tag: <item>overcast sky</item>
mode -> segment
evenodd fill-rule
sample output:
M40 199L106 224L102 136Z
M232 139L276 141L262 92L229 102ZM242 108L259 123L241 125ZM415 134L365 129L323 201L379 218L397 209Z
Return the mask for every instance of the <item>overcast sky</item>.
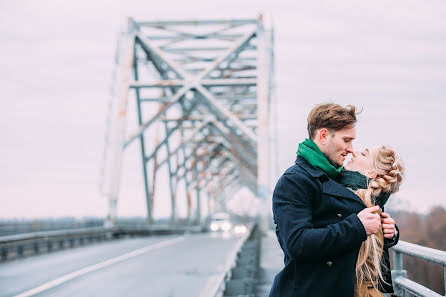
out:
M24 217L106 215L106 203L98 191L100 164L103 144L105 122L117 32L128 16L141 20L256 18L259 12L270 13L274 21L278 116L279 120L279 167L281 172L293 164L298 143L306 137L306 116L313 105L323 101L332 101L343 105L352 104L364 109L359 118L355 148L360 149L370 145L393 144L405 161L407 174L400 193L393 198L395 206L425 212L434 205L445 205L443 181L446 116L446 2L442 0L424 1L315 1L150 1L23 1L1 0L0 6L0 217ZM123 186L119 209L119 215L145 215L145 210L137 146L129 149L124 163ZM166 216L169 212L167 203L159 202L157 216Z

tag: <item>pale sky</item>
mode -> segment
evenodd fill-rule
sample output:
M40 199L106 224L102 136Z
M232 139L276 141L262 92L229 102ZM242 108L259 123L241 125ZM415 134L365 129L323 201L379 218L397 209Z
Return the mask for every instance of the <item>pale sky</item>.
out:
M364 109L358 121L355 148L360 149L370 145L389 144L395 146L405 162L407 174L400 192L392 198L394 206L424 212L434 205L446 206L444 197L443 174L446 162L443 157L446 98L446 2L441 0L425 1L375 1L371 2L345 1L179 1L22 1L2 0L0 4L0 157L0 217L26 217L106 215L106 202L99 192L99 174L116 39L120 27L130 15L137 20L208 19L256 18L259 12L271 15L274 21L275 36L276 102L278 106L279 167L281 172L293 164L298 143L306 137L306 115L315 104L325 101L332 101L343 105L352 104ZM145 216L145 210L139 152L134 144L126 153L118 215L127 216ZM167 216L170 208L164 201L158 201L156 215Z

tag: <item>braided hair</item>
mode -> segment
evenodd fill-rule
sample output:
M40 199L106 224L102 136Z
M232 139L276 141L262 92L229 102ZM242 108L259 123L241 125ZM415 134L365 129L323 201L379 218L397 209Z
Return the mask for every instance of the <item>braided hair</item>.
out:
M367 207L373 207L376 203L376 199L382 192L393 193L398 191L403 178L404 168L402 161L396 154L393 148L389 146L374 147L370 151L370 155L372 159L372 166L373 178L369 181L367 189L359 189L355 192L364 202ZM356 282L357 290L364 282L368 286L373 285L374 288L378 290L378 278L385 282L381 270L381 261L384 242L384 235L381 227L377 233L368 236L366 241L363 242L359 252L356 268Z

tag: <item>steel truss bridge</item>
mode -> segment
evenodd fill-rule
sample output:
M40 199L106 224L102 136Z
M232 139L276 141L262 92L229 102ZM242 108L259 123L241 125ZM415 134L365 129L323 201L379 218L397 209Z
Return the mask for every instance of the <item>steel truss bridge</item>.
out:
M245 233L203 233L202 214L226 209L226 201L241 188L248 188L269 210L271 181L276 176L275 123L273 108L273 30L261 16L257 19L231 20L139 22L129 18L126 29L119 36L111 100L109 106L101 188L110 203L106 226L0 236L0 297L57 296L194 296L206 297L229 296L267 296L275 274L283 268L283 254L272 231L267 231L265 225L252 222ZM124 153L133 142L138 142L141 156L143 183L147 209L147 220L141 225L119 225L117 211ZM394 254L393 283L397 296L443 296L407 278L402 257L411 256L443 266L446 279L446 253L401 241L392 249ZM171 206L170 224L155 224L153 207L166 192ZM186 199L188 224L179 224L178 199ZM128 122L132 114L136 116L137 125L131 127ZM167 180L167 191L162 186L162 179ZM207 202L207 211L203 211L203 202ZM260 208L260 217L266 217ZM27 257L41 253L40 257Z
M134 141L139 142L148 222L153 223L153 207L161 193L169 192L171 208L171 222L177 222L177 199L187 199L187 220L199 224L201 220L203 198L207 200L207 215L216 209L225 210L225 200L244 186L266 204L271 192L271 174L276 165L273 134L275 124L272 112L273 76L273 32L260 15L259 19L237 20L141 22L129 19L127 29L119 38L117 60L104 157L102 190L109 202L108 222L112 226L116 220L123 153ZM138 124L132 131L126 131L127 118L131 112L136 113ZM156 187L163 174L167 175L169 191ZM128 110L128 102L133 102L137 110Z

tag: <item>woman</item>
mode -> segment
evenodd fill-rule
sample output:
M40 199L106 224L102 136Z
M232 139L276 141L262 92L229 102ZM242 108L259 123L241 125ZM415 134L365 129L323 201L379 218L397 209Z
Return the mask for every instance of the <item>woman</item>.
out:
M403 175L404 167L402 162L395 153L394 149L388 146L382 146L367 149L362 152L356 152L345 168L340 177L340 183L354 191L363 201L367 207L378 205L381 207L380 214L390 195L398 191ZM360 250L356 266L356 276L355 297L385 297L380 291L391 292L390 264L388 257L388 246L385 241L382 228L376 234L369 236L363 243Z

